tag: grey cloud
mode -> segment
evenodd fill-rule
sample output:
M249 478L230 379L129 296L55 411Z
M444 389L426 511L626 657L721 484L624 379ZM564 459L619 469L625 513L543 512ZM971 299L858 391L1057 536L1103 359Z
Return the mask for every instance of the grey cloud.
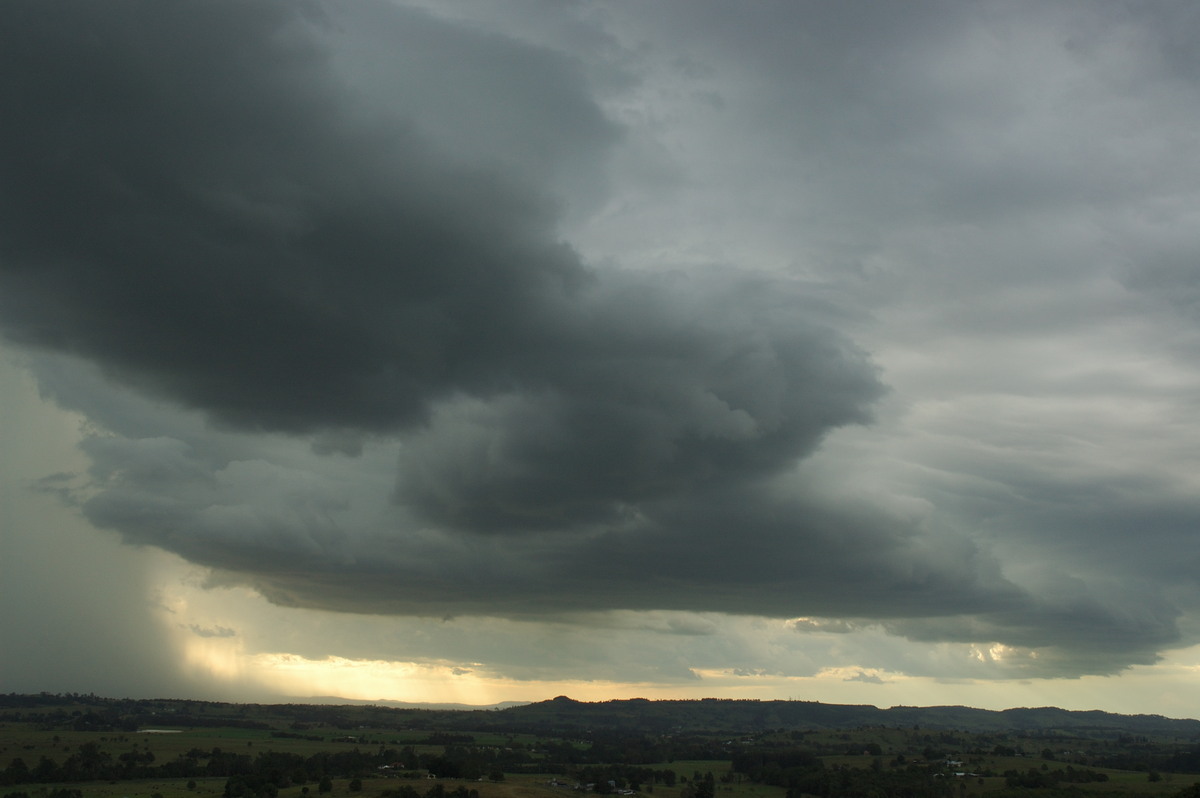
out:
M618 521L499 537L420 528L397 514L390 529L373 520L364 528L343 494L292 478L284 470L264 464L236 464L213 476L190 472L183 448L153 443L98 442L89 446L97 460L121 462L84 510L96 525L118 529L130 540L165 547L203 564L226 570L231 580L249 582L274 602L286 605L370 613L536 617L614 609L638 610L671 609L792 617L797 615L919 617L1009 609L1016 614L1029 600L1000 574L997 562L959 538L931 535L898 517L834 509L814 497L784 499L761 488L691 493L630 508ZM163 473L191 476L168 491L157 482ZM144 455L146 465L130 465L127 457ZM693 634L691 626L671 631Z
M416 427L403 450L398 497L433 523L470 530L550 528L612 520L632 503L771 474L809 453L829 428L863 420L880 387L865 358L829 329L806 321L803 303L785 303L777 285L729 284L715 288L592 273L555 237L544 202L517 179L493 170L474 141L455 147L488 167L451 160L440 151L474 97L501 88L485 65L520 78L516 106L550 109L519 122L535 136L553 121L561 160L579 148L596 152L611 138L610 126L556 57L449 27L423 15L381 6L358 7L371 28L406 38L427 33L447 47L415 47L383 59L403 81L470 51L479 60L434 83L447 96L410 132L404 107L388 110L386 125L340 99L322 28L366 23L268 3L187 5L135 17L139 4L61 6L75 13L59 19L44 6L13 5L7 75L40 75L36 91L12 76L6 90L20 122L3 128L8 175L0 318L12 339L95 359L111 377L144 392L176 400L240 428L316 432L314 451L357 453L362 433ZM164 486L186 462L172 444L144 442L136 462ZM139 499L110 490L89 505L93 519L120 527ZM516 121L508 109L497 121L500 153L513 152ZM92 455L122 464L116 444L93 441ZM168 513L154 522L172 529L181 523Z
M388 109L386 125L342 98L351 94L327 64L324 27L335 24L308 7L282 3L187 3L160 10L135 1L99 6L70 2L6 7L2 96L11 111L0 131L4 162L1 318L7 335L18 341L83 354L126 383L204 410L221 421L245 427L304 431L327 428L387 429L420 422L430 402L457 390L487 393L540 380L539 358L571 296L590 277L567 247L553 240L551 202L480 158L467 165L453 161L421 134L405 128L405 106ZM544 54L537 65L545 79L526 85L523 105L569 103L593 153L613 134L569 69ZM441 89L454 96L454 72L439 50L425 48L420 69L450 74ZM435 22L390 8L404 22L436 28ZM469 78L489 67L485 62L457 66Z
M820 632L838 634L849 634L862 629L864 625L843 619L798 618L789 622L792 629L801 633Z
M1079 289L1079 280L1110 265L1119 241L1094 241L1095 225L1107 229L1133 205L1142 223L1173 207L1195 184L1195 160L1182 155L1195 143L1195 87L1171 67L1179 30L1187 30L1194 12L1186 4L1166 3L1143 15L1117 3L1011 4L984 12L954 3L914 3L896 9L881 3L762 3L749 10L702 2L656 7L628 24L655 27L659 40L696 51L720 76L730 111L705 120L701 144L732 149L728 158L687 165L724 190L737 185L739 202L752 203L759 217L776 213L779 223L755 231L799 252L796 271L820 276L861 303L877 291L880 305L892 309L905 294L958 333L974 326L981 313L1018 312L1029 302ZM1059 320L1047 307L1024 320L1036 330ZM997 302L992 292L1024 289L1008 302ZM1028 329L1009 320L1006 334ZM1070 282L1051 291L1052 277Z
M152 395L175 399L239 428L316 432L315 451L357 453L364 433L416 427L403 452L398 495L434 523L471 529L548 527L611 520L624 504L776 471L808 453L831 427L864 420L880 386L863 356L825 327L806 322L803 304L783 305L776 286L746 284L704 288L589 272L555 236L543 200L515 180L463 144L486 168L453 161L441 153L472 97L501 88L482 68L496 65L522 88L510 102L555 113L555 141L597 152L611 127L551 55L461 32L412 12L370 6L368 27L410 37L426 31L451 52L427 45L384 60L401 78L446 65L456 51L475 53L465 77L436 82L448 99L420 118L438 144L408 130L403 105L385 127L338 98L319 27L341 23L265 4L186 6L127 22L138 4L79 8L70 26L18 4L8 74L44 74L35 96L21 84L8 86L22 122L5 127L9 172L1 320L13 339L94 358L114 378ZM513 152L512 111L497 119L500 152ZM239 56L224 59L225 34L235 35ZM548 119L519 120L536 137ZM60 65L71 46L74 72Z
M1153 198L1142 213L1132 218L1120 218L1113 221L1122 231L1120 246L1123 268L1120 275L1125 286L1159 304L1174 309L1185 322L1173 335L1177 346L1194 351L1191 332L1200 320L1200 280L1196 275L1196 264L1200 256L1200 248L1184 228L1191 223L1191 207L1167 198Z
M845 678L844 681L855 681L873 684L884 684L888 683L880 677L876 675L867 673L864 671L860 670L853 676Z
M1129 257L1126 286L1194 311L1188 240L1160 240L1152 224L1125 253L1086 233L1095 224L1127 233L1156 187L1189 185L1189 167L1159 156L1171 135L1132 124L1187 94L1191 63L1160 19L1145 29L1110 5L1064 4L1022 24L1023 6L982 16L961 4L693 4L608 8L602 24L650 33L676 83L621 110L655 53L572 15L568 39L585 53L579 59L529 41L535 29L508 22L513 37L387 4L9 2L0 12L0 95L11 110L0 126L0 329L32 349L45 393L103 427L86 438L90 484L52 483L96 525L217 569L212 583L249 583L278 604L354 612L551 619L611 610L683 610L793 618L796 632L850 633L877 627L912 640L1001 643L1017 673L1112 673L1180 642L1196 504L1159 472L1132 466L1101 476L1071 467L1080 453L1047 445L1078 435L1080 401L1098 390L1120 403L1132 395L1120 371L1085 380L1029 355L1046 340L1074 367L1075 343L1117 326L1098 321L1087 290L1117 271L1106 258ZM636 228L654 243L654 274L588 262L561 239L583 210L621 219L623 198L608 205L609 158L656 164L632 181L650 198L691 200L653 213ZM838 464L822 450L835 430L869 421L887 395L868 350L890 351L911 393L888 405L888 430L867 430L855 461ZM714 261L729 230L812 279L752 278L730 266L665 270L678 251ZM1131 84L1105 90L1124 49L1098 33L1109 23L1149 54L1130 75L1171 89L1148 97ZM864 472L891 458L912 470L879 493L854 492ZM815 460L849 488L826 495L791 472ZM668 115L679 95L711 125L695 133ZM1071 418L1031 417L1048 391L1071 400ZM683 638L708 633L704 623L674 619L657 627ZM619 112L648 120L631 134L612 121ZM707 227L675 250L656 239ZM924 514L889 510L893 497L928 507ZM1103 310L1134 313L1120 296ZM688 224L657 229L674 212Z
M84 516L100 527L117 529L131 543L157 545L209 566L270 568L286 559L293 564L342 558L345 535L333 517L345 504L344 494L313 475L260 460L236 461L216 470L185 442L171 438L130 439L111 436L97 436L85 440L83 447L93 461L91 472L93 490L99 488L83 505Z
M717 633L712 624L692 617L678 619L672 618L667 621L666 630L673 635L696 636L708 636Z
M362 432L352 430L324 430L313 437L312 449L315 453L323 455L334 454L356 457L362 454L365 438Z
M596 98L602 85L629 80L614 63L585 62L578 52L604 45L592 42L552 50L526 39L530 29L542 21L566 18L572 12L526 16L502 34L494 26L458 24L383 3L360 3L336 9L336 27L330 41L330 64L364 90L376 105L368 112L411 129L438 145L440 153L457 162L494 168L528 185L549 190L561 212L591 209L606 198L608 154L624 133L599 110ZM451 11L435 4L431 12ZM510 8L500 14L512 17Z
M191 624L185 627L195 635L204 638L229 638L237 636L237 631L224 626L205 627L195 624Z
M618 521L635 503L729 487L775 474L811 452L829 428L869 420L869 405L882 393L870 365L849 343L826 328L808 321L822 312L780 283L731 279L714 275L668 278L663 282L608 275L564 335L572 360L558 364L554 381L540 391L509 395L493 401L463 400L438 407L428 427L404 441L398 497L441 525L481 530L491 527L534 529Z
M506 535L478 535L475 526L430 525L422 508L387 502L387 484L372 474L389 447L374 445L357 461L311 455L300 440L289 449L230 459L180 438L96 435L83 444L93 463L84 513L97 526L118 530L130 542L156 545L227 573L226 579L250 583L278 604L356 612L541 617L615 609L673 609L787 617L932 616L1026 606L1027 597L1001 574L999 564L964 538L927 528L907 517L868 507L843 507L794 486L770 486L762 473L735 459L723 484L683 477L668 489L643 489L649 499L614 501L609 515L591 518L569 511ZM562 502L562 490L516 505L524 512ZM708 626L674 619L665 628L675 634L707 633ZM465 455L456 460L465 469L477 461ZM502 520L512 525L512 512L505 509Z
M31 486L31 490L56 496L65 504L76 504L80 475L64 472L47 475L36 480Z
M1160 651L1178 646L1181 634L1177 624L1181 611L1153 593L1123 597L1118 603L1087 597L1062 597L1058 601L1040 599L1018 612L1003 612L990 615L964 616L944 620L914 619L883 623L888 632L919 641L957 641L966 643L999 642L1008 648L996 654L1006 676L1059 676L1072 677L1082 674L1113 675L1133 665L1150 665L1160 660Z
M483 615L550 619L574 612L583 626L596 625L585 613L609 609L682 609L792 617L799 615L883 619L888 632L918 641L1000 642L1012 649L1038 649L1039 656L1018 660L1009 652L997 675L1111 673L1136 662L1153 662L1157 651L1178 641L1174 608L1159 595L1168 584L1108 592L1105 601L1083 598L1093 591L1080 580L1064 581L1061 572L1047 574L1042 583L1023 588L1007 579L992 556L960 536L937 531L907 516L840 502L790 485L768 486L752 480L722 488L682 489L657 498L624 505L616 516L591 521L566 515L516 536L477 535L468 527L427 527L402 504L387 505L388 483L378 481L379 493L356 493L345 485L360 482L353 472L336 481L313 468L341 463L370 471L387 448L374 444L356 461L314 456L300 440L286 454L262 449L257 458L238 459L174 438L132 438L98 435L84 442L93 465L85 515L99 526L117 529L131 542L160 546L225 572L216 581L250 584L281 605L374 614ZM796 621L795 628L840 633L870 627L866 621ZM665 628L675 634L705 632L705 626L671 620ZM1118 534L1135 515L1112 527ZM116 400L99 398L98 406L110 407ZM1086 518L1080 521L1080 536L1090 528ZM181 423L182 435L198 433Z

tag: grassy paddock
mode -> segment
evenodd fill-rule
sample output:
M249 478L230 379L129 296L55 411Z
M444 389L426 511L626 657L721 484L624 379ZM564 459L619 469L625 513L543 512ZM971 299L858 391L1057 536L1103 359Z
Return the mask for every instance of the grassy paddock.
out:
M257 730L234 728L208 728L186 729L173 733L46 731L32 729L26 724L0 724L0 769L19 756L32 768L42 755L60 763L85 744L94 743L102 751L115 758L121 754L133 751L154 753L156 765L174 759L194 749L208 752L214 748L253 757L260 751L279 751L307 757L321 752L343 750L376 751L379 747L400 749L411 744L418 753L438 753L443 746L416 745L416 741L428 738L431 732L421 732L372 729L349 732L324 729L317 731L291 732L321 739L311 740L272 736L272 730ZM505 741L502 737L495 745L502 746ZM353 742L341 741L348 737L355 738Z
M0 714L0 770L19 756L32 771L43 756L60 764L89 744L116 760L126 753L153 753L156 768L194 750L207 754L214 748L251 758L268 751L308 757L323 752L357 751L375 754L380 748L401 749L410 745L419 753L443 754L443 745L425 743L429 738L462 739L463 744L503 749L519 745L534 751L547 741L562 742L551 734L512 734L494 731L471 732L452 726L442 732L396 724L388 729L386 717L348 710L335 721L307 720L295 715L269 714L269 708L255 708L229 720L268 722L272 728L208 727L185 728L176 733L74 731L61 721L55 731L32 721L18 721ZM859 728L850 730L788 731L781 729L746 735L747 743L765 747L812 749L828 768L845 767L870 770L874 762L888 770L902 753L905 763L939 762L935 752L946 751L948 758L963 761L956 769L974 773L1065 769L1068 763L1039 757L961 753L968 750L1047 751L1060 758L1092 756L1121 749L1112 739L1023 737L1001 734L975 735L908 728ZM26 784L0 787L0 798L15 792L38 798L58 786L80 791L85 798L223 798L226 778L195 778L195 787L187 788L188 778L52 785ZM654 770L673 770L679 782L673 787L643 784L641 798L679 798L687 782L712 772L716 798L785 798L785 789L754 783L732 772L730 760L677 760L644 766ZM1073 768L1107 773L1109 781L1060 785L1058 793L1099 793L1166 798L1200 780L1200 776L1162 773L1160 781L1150 781L1146 772L1123 771L1073 764ZM461 786L477 791L480 798L583 798L570 789L548 786L549 775L509 775L501 782L441 779L447 793ZM372 776L362 778L362 791L350 792L348 779L335 779L332 793L319 793L316 782L280 789L278 798L380 798L384 792L407 784L423 795L435 782ZM1004 777L951 777L956 795L967 798L1008 789ZM171 715L164 714L154 728L171 729ZM193 717L212 718L204 708L193 707ZM1170 741L1175 748L1198 741ZM299 737L273 737L273 730ZM574 746L587 749L588 744L575 740ZM863 754L867 749L880 751L878 755Z

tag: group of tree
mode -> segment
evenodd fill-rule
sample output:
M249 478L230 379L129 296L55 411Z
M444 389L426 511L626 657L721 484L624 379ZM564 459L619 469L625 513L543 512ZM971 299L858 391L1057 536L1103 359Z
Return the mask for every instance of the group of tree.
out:
M1013 770L1005 772L1006 786L1013 788L1025 788L1030 789L1055 787L1062 783L1073 783L1106 782L1110 779L1106 773L1085 769L1076 769L1068 765L1065 769L1046 769L1030 768L1024 772Z
M217 748L206 751L194 749L171 760L156 765L152 752L131 751L114 757L90 741L79 746L78 750L61 763L44 756L31 768L20 758L14 758L0 774L0 784L59 783L102 781L119 781L154 778L168 779L226 777L266 780L280 787L317 781L327 774L350 777L371 771L380 765L394 761L395 751L363 752L358 750L322 752L308 757L285 752L265 751L254 757Z

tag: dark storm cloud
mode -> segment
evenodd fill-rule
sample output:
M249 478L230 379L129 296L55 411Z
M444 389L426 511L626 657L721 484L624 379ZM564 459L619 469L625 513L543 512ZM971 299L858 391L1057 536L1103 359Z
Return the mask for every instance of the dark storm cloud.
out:
M1124 18L1064 4L1029 33L1009 14L978 15L959 4L665 4L624 10L658 42L695 44L662 90L621 118L646 117L633 146L604 98L657 56L653 47L613 55L609 36L574 36L579 58L385 3L6 2L0 18L0 330L32 352L42 391L102 427L86 436L87 486L73 477L45 483L132 544L158 546L215 569L212 581L251 584L277 604L380 614L576 617L595 610L683 610L788 617L812 633L880 628L916 641L995 642L1029 654L1021 673L1110 673L1178 642L1180 559L1131 539L1132 527L1184 549L1197 512L1157 477L1103 481L1037 456L1047 426L1001 418L1013 394L1066 389L1038 381L1039 356L954 347L1080 329L1092 311L1066 288L1094 268L1094 248L1071 249L1079 208L1117 208L1108 194L1151 168L1119 138L1079 136L1074 112L1104 129L1094 83L1057 77L1108 73L1091 26L1060 47L1057 34ZM655 236L725 225L769 251L770 268L813 252L809 282L746 275L731 267L648 272L589 263L564 241L570 218L600 208L620 221L626 196L608 204L613 154L656 167L634 178L634 198L680 195L698 217ZM877 367L842 330L868 331L907 373L913 414L866 443L854 463L826 454L824 490L796 470L837 428L868 422L885 393ZM1165 267L1144 279L1187 288L1190 242L1162 240ZM671 102L688 95L697 80L713 132L670 121ZM1189 60L1176 48L1168 72L1185 78ZM866 471L891 458L893 482ZM707 234L678 244L707 252ZM1074 400L1095 384L1071 381ZM841 306L815 301L812 284ZM975 394L1001 397L980 411Z
M83 354L127 384L201 408L219 420L244 427L303 431L325 428L391 429L421 421L431 401L457 390L485 393L547 380L543 364L560 316L589 278L569 249L554 240L550 202L486 163L456 164L405 122L406 107L361 108L345 101L318 40L330 24L315 7L280 3L122 3L101 6L87 3L14 4L4 9L2 167L0 250L3 330L14 340ZM586 97L567 63L543 54L541 92L530 101L569 105L593 150L612 136L612 129ZM453 91L453 67L469 76L492 68L485 58L461 64L426 48L422 66Z
M468 530L553 528L612 520L625 504L771 474L805 456L829 428L865 419L880 386L864 357L832 331L808 320L819 312L768 284L681 278L673 282L590 273L555 235L549 201L522 184L537 168L509 177L504 157L488 160L470 140L448 155L418 133L435 111L409 125L406 107L358 107L329 67L328 30L361 22L325 18L320 8L266 3L156 6L68 4L10 6L4 92L12 113L2 131L5 162L1 322L10 338L94 359L112 378L147 393L180 401L234 427L316 433L316 451L355 453L362 433L417 428L402 452L398 498L435 524ZM565 152L602 148L613 132L564 58L478 39L418 14L369 5L371 30L416 27L435 40L416 54L389 55L401 84L417 69L452 99L431 105L462 125L464 103L502 87L487 70L508 70L523 107L566 108L555 139ZM168 481L169 467L153 457L145 474ZM556 113L544 110L522 123L533 132ZM115 450L96 451L101 462L124 462ZM517 138L498 123L500 139Z
M511 393L488 403L466 400L443 405L424 429L404 441L398 495L441 525L476 530L561 528L577 523L615 523L636 503L730 487L775 474L811 452L825 432L838 425L867 421L869 404L881 391L862 355L829 330L807 320L821 316L821 309L777 283L701 274L655 279L609 274L577 304L575 317L560 326L561 361L554 363L553 379L522 393Z
M542 110L521 122L535 140L544 123L553 122L559 151L598 158L614 132L562 57L452 28L422 15L376 4L346 18L326 16L322 7L266 3L154 5L130 4L14 4L6 9L4 167L1 320L11 339L92 359L113 379L151 395L173 399L234 427L316 433L315 451L356 453L363 434L412 429L402 452L396 498L431 524L466 531L560 529L616 521L635 504L770 476L808 454L830 428L865 419L881 387L862 354L816 319L821 309L771 283L724 277L649 278L590 272L555 236L551 200L535 192L556 179L513 143L512 112L496 120L496 157L489 158L481 136L464 134L447 155L444 140L471 118L488 127L488 94L515 81L520 107ZM161 438L89 444L99 478L169 492L194 474L183 443ZM330 53L334 32L356 27L396 34L380 63L394 67L397 86L373 87L380 64ZM115 486L91 502L89 513L140 539L122 510L148 498ZM161 532L181 526L174 510L152 502L138 512ZM414 71L446 101L405 95ZM377 109L362 99L381 91L400 105ZM230 552L258 538L248 531L229 537ZM433 42L408 51L413 27ZM465 112L477 96L486 106Z
M232 463L216 471L180 441L94 438L87 443L96 494L83 505L87 516L95 525L120 530L130 542L157 544L228 573L223 579L250 582L275 603L376 614L541 616L615 609L708 611L783 617L805 614L905 618L1007 612L1016 618L1035 609L1029 596L1006 580L992 558L958 535L936 533L898 515L864 507L836 507L816 496L758 486L678 489L668 498L617 504L608 517L588 523L576 515L525 527L522 535L475 535L425 528L396 508L391 524L358 530L344 494L330 485L260 463ZM552 500L521 497L523 510Z
M947 619L909 619L883 624L888 631L918 641L957 641L966 643L996 640L1023 653L1024 660L1012 674L1026 673L1030 675L1115 674L1134 664L1148 665L1160 660L1159 652L1176 644L1181 636L1177 621L1183 613L1149 586L1110 585L1102 596L1093 588L1075 586L1015 603L1011 609Z

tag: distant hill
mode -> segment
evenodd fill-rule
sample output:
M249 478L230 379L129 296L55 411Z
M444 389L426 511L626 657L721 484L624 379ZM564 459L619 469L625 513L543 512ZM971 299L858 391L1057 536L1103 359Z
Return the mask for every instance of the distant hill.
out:
M400 701L387 699L369 700L347 699L334 696L313 696L306 699L308 703L319 705L340 705L377 706L408 709L439 710L458 711L496 710L525 705L529 702L509 701L486 705L480 705L457 703L415 702Z
M1167 718L1159 715L1123 715L1098 711L1070 711L1052 707L1010 709L999 711L953 706L879 708L869 705L842 705L803 701L763 701L716 699L654 701L637 699L590 703L559 697L548 701L508 708L489 714L489 721L499 724L565 733L601 730L665 733L679 730L740 733L776 729L799 730L850 728L862 726L914 727L979 732L1010 730L1025 731L1083 731L1188 737L1200 736L1200 720Z
M410 728L461 731L489 731L589 738L605 732L656 735L688 733L731 736L779 730L800 731L870 727L914 728L971 732L1051 732L1113 738L1123 735L1200 739L1200 720L1167 718L1159 715L1123 715L1098 711L1072 711L1051 707L1010 709L998 711L952 706L878 708L870 705L844 705L805 701L764 701L727 699L661 700L632 699L582 703L563 696L531 704L484 707L390 702L356 702L335 698L314 698L312 703L251 705L176 699L112 699L92 695L43 693L38 695L0 694L0 712L52 710L66 719L92 711L112 728L135 728L165 723L181 726L239 725L266 728L278 720L315 722L338 728Z

